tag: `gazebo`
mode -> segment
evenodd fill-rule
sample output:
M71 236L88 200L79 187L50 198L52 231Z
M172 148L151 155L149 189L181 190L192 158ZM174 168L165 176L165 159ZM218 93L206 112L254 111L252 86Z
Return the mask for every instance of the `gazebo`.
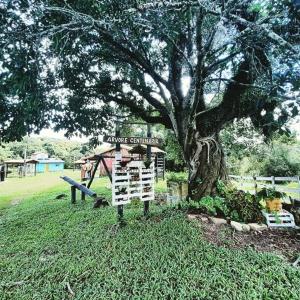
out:
M9 168L14 169L12 168L17 168L22 167L22 173L18 172L20 177L28 174L36 176L37 169L37 165L39 161L35 159L25 159L27 160L21 159L10 159L12 160L8 160L4 161L5 166L6 170L6 178L10 172L9 169Z

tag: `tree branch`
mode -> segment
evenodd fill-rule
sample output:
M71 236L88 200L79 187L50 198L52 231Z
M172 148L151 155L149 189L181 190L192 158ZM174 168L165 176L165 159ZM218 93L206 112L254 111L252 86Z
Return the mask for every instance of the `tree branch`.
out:
M198 126L201 126L201 122L207 122L211 124L210 130L220 129L226 123L237 117L242 117L252 111L254 112L253 101L248 101L246 105L241 103L244 95L249 89L253 88L252 86L258 76L265 72L269 66L269 61L262 51L256 49L255 53L256 55L255 60L246 56L246 58L240 65L237 72L230 81L225 91L222 102L217 106L197 115L198 122Z
M152 116L142 107L136 104L138 102L130 99L126 99L123 95L121 96L112 96L102 101L106 102L110 102L111 101L126 107L130 109L130 111L138 117L142 118L145 121L149 123L158 123L162 124L168 128L172 128L172 124L168 118L160 115L158 116Z

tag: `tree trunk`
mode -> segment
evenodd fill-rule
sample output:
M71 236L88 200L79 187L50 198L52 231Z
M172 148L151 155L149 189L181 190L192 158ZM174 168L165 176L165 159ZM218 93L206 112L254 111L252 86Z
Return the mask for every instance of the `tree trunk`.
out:
M227 179L227 175L223 149L219 141L218 134L210 137L200 137L199 132L197 132L193 137L189 147L188 151L185 151L187 161L189 168L189 194L192 199L196 200L200 200L203 196L215 194L218 180L223 180Z

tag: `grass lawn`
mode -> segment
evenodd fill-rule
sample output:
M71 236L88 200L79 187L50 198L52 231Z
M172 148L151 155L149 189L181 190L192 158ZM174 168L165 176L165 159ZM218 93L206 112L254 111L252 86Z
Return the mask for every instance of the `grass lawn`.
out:
M37 176L32 176L21 178L8 178L0 184L0 209L10 206L11 204L15 204L25 200L36 195L39 195L45 192L57 191L66 189L69 185L60 178L60 176L68 176L75 180L79 182L80 180L80 170L65 170L62 172L53 172L37 174ZM108 197L106 198L111 198L111 191L105 187L110 186L109 177L100 177L102 178L95 177L94 181L92 185L91 189L95 191L99 194ZM166 181L160 180L155 185L155 192L167 192ZM68 190L65 192L69 194Z
M8 177L4 182L0 183L0 209L6 207L13 202L19 202L27 199L35 195L40 194L44 191L59 190L57 189L62 188L66 185L60 177L60 176L65 175L73 178L77 181L80 177L79 171L65 170L62 172L57 172L41 173L36 176L30 176L22 178Z
M40 191L16 205L0 210L0 299L113 299L254 299L299 299L300 289L300 270L291 267L275 255L259 253L252 250L232 250L212 245L205 240L197 222L189 222L183 213L167 206L150 205L151 215L149 221L142 218L142 207L138 205L126 206L124 213L127 223L125 227L116 226L116 208L110 207L92 210L92 200L87 200L84 204L78 201L76 205L70 205L69 186L59 184ZM105 186L109 182L106 178L95 181L95 188L98 192L110 194ZM64 192L68 196L60 200L55 199L56 195Z
M284 188L288 188L295 189L295 192L285 192L287 196L289 196L295 199L300 199L300 193L296 191L299 189L299 184L296 182L289 182L291 183L287 183L279 184L277 183L275 188L277 188L277 189L281 187ZM241 182L233 180L230 181L234 184L234 185L236 188L253 193L255 192L254 183L253 181L244 181L242 186ZM270 186L270 182L265 182L265 184L269 184ZM261 186L257 189L259 190L263 187Z

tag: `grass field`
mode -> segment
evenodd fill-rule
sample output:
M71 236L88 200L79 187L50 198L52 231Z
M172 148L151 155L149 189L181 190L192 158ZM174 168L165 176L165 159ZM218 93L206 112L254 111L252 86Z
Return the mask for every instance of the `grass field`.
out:
M31 197L35 195L40 194L44 191L51 192L52 189L57 190L66 186L66 185L60 177L60 176L65 175L69 176L77 180L81 177L79 171L65 170L62 172L53 172L37 174L37 176L30 176L22 178L18 178L16 177L12 178L8 177L5 181L0 184L0 209L6 207L12 203L22 201Z
M43 192L47 192L63 190L69 185L59 177L64 175L68 176L77 181L80 181L80 170L65 170L62 172L53 172L37 174L37 176L32 176L20 178L15 177L13 178L8 178L0 184L0 209L10 206L23 201L33 196L42 194ZM106 196L108 198L112 197L110 191L106 187L110 185L108 177L100 177L102 178L95 177L94 181L91 188L99 194ZM166 182L160 179L155 185L155 192L166 192Z
M299 299L300 289L299 281L300 270L291 267L281 259L273 255L259 253L252 250L231 250L209 244L203 237L201 229L196 222L187 221L184 213L170 207L151 205L150 209L151 213L150 220L145 220L142 216L142 207L138 205L126 206L125 211L126 226L120 228L116 223L116 208L110 207L92 210L92 200L71 205L68 186L59 181L54 185L42 188L18 204L0 210L0 299L14 300L33 299L187 299ZM99 192L109 195L109 191L105 186L108 182L106 178L95 181L95 188ZM66 198L56 200L56 194L66 193Z

